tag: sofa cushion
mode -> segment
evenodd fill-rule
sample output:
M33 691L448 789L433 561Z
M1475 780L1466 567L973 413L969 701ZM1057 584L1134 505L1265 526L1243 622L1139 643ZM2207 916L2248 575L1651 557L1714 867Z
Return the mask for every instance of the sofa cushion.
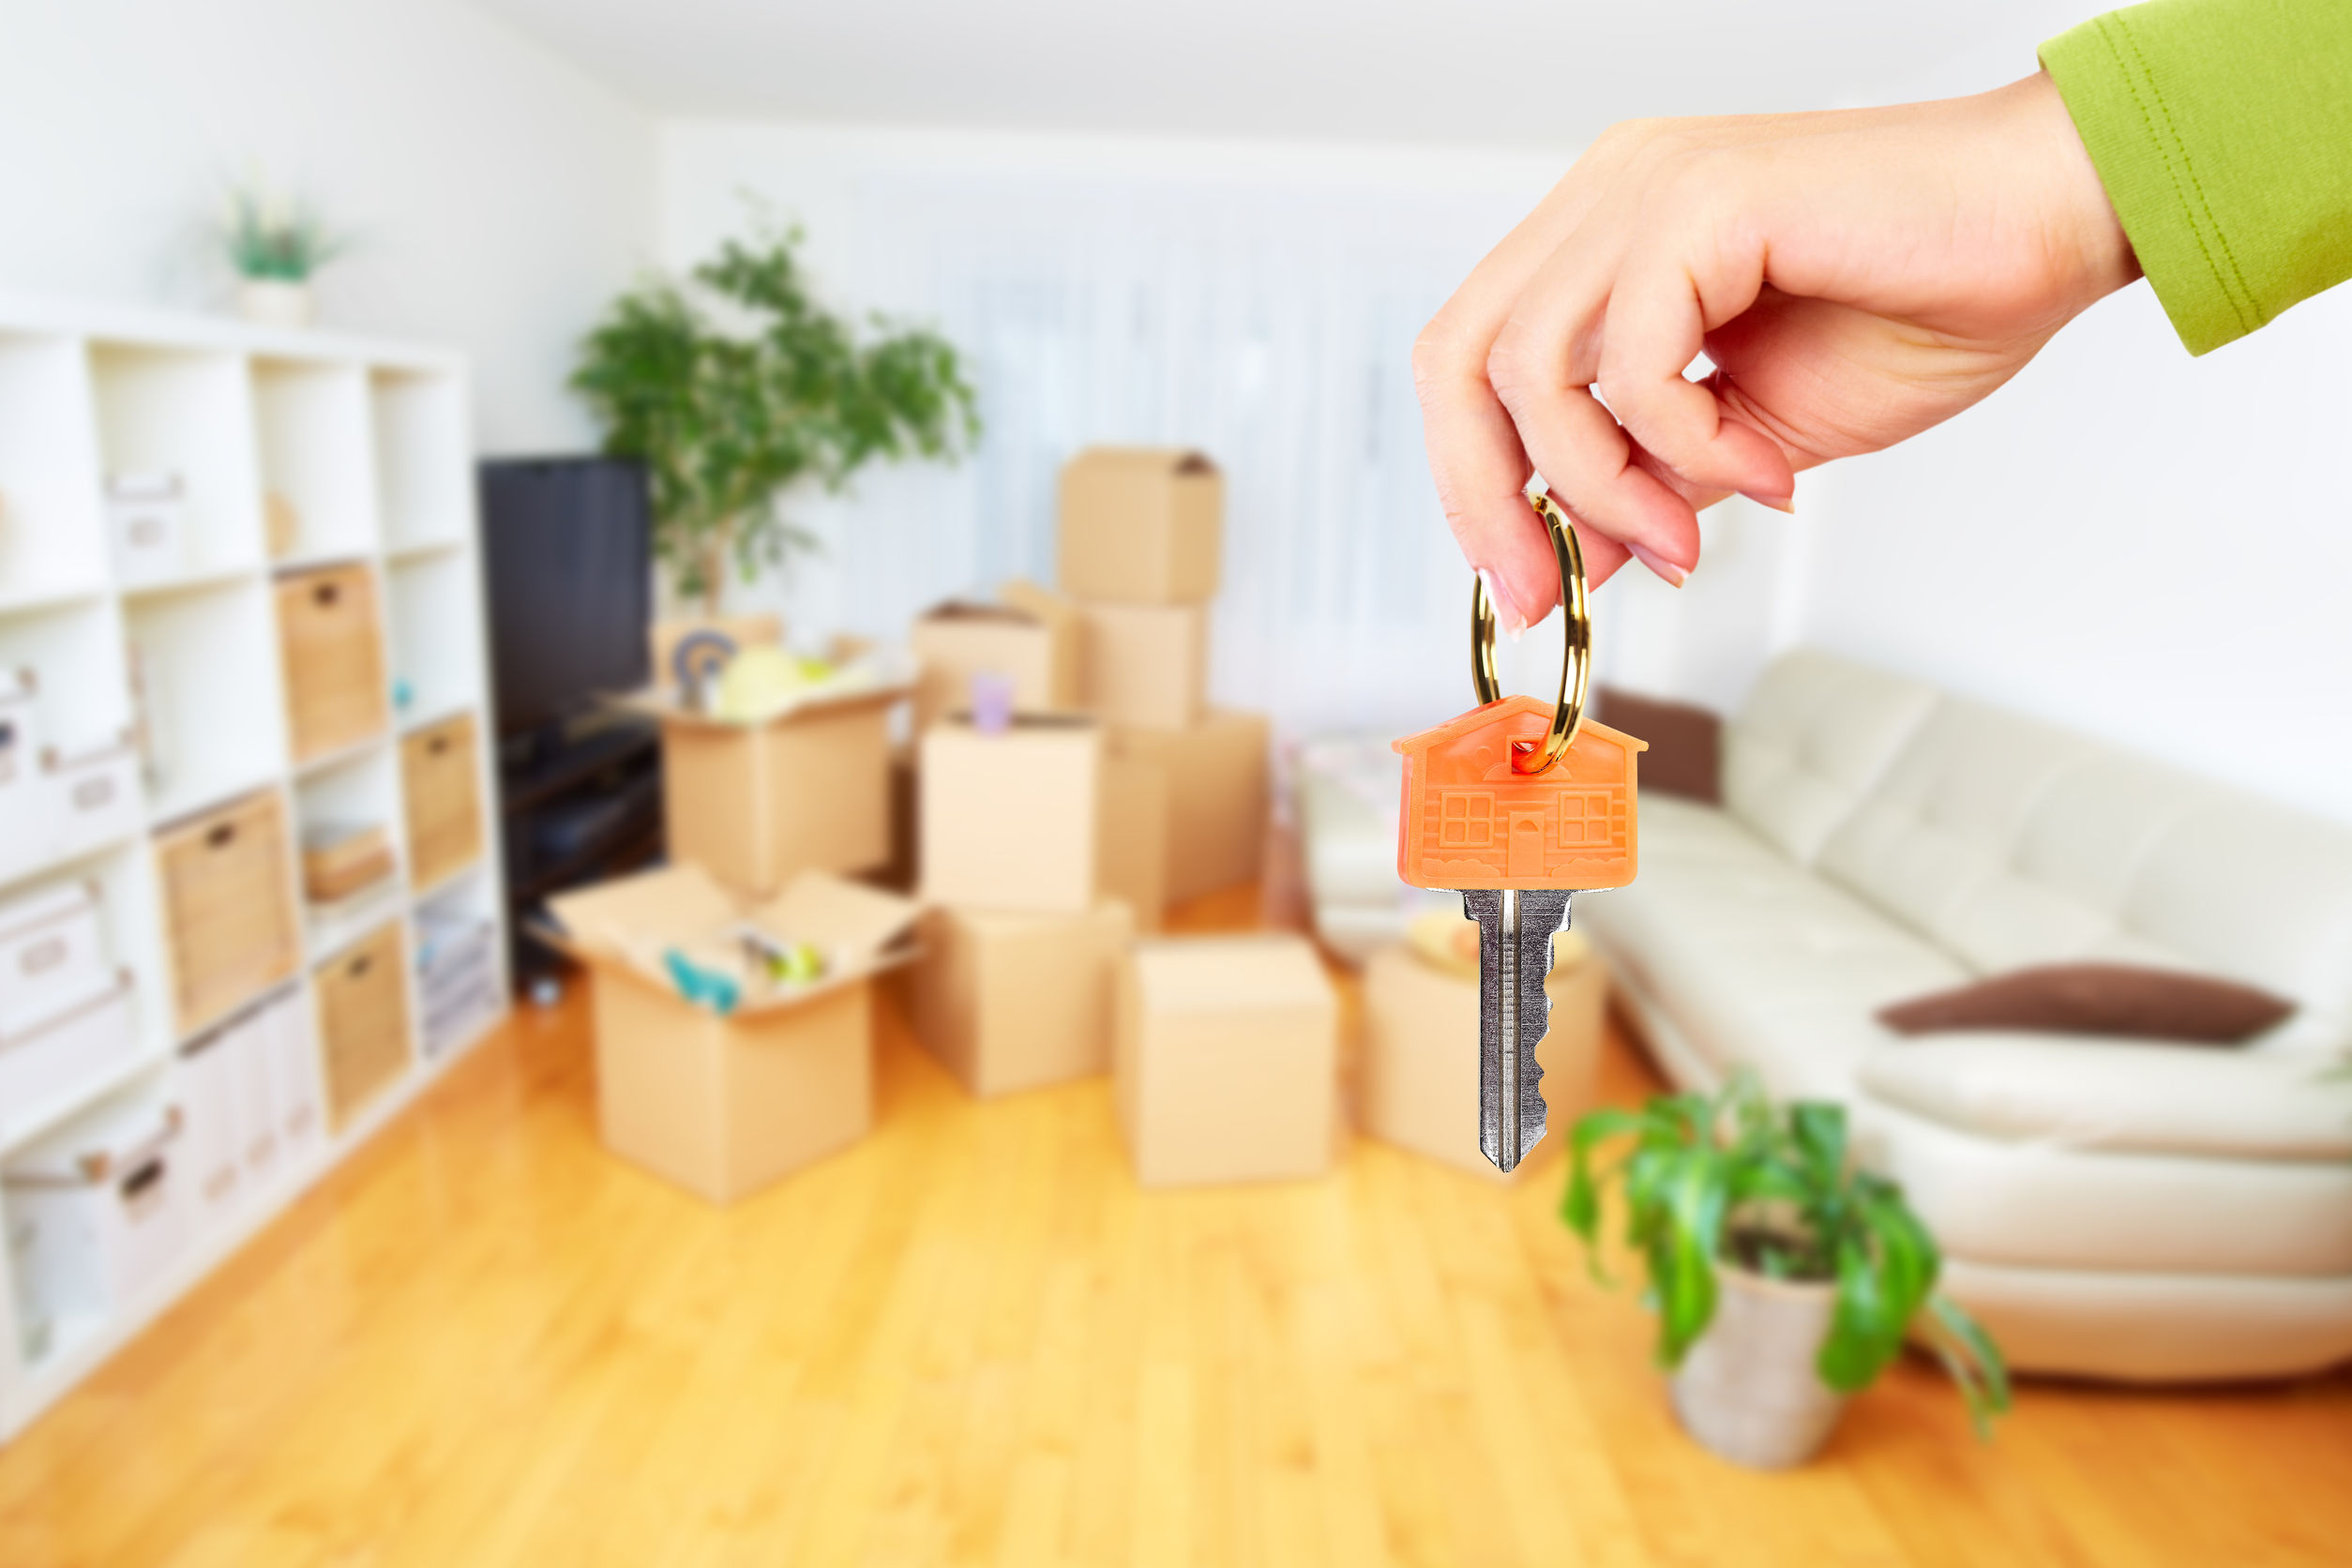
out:
M1797 863L1810 865L1940 700L1933 687L1814 650L1797 650L1780 657L1766 671L1739 717L1726 729L1724 761L1724 799L1730 810Z
M1777 1094L1837 1098L1850 1094L1855 1068L1867 1053L1895 1039L1870 1015L1884 1003L1967 978L1957 962L1852 896L1803 871L1773 846L1722 812L1663 796L1643 802L1643 865L1640 879L1626 888L1580 896L1573 905L1573 920L1606 950L1628 984L1665 1015L1714 1072L1752 1063Z
M1852 1123L1857 1159L1895 1180L1937 1243L1955 1255L1993 1263L2136 1271L2314 1276L2352 1274L2352 1160L2240 1159L2073 1148L2056 1140L1983 1138L1864 1094L1855 1105Z
M2352 1162L2352 1080L2331 1077L2313 1060L2279 1053L2218 1053L2155 1042L2086 1044L2067 1035L2005 1032L1949 1034L1904 1041L1875 1052L1860 1067L1859 1082L1866 1095L1927 1120L1992 1139L2038 1142L2075 1149L2210 1156Z
M2208 1045L2238 1045L2276 1025L2294 1011L2294 1003L2240 982L2159 967L2086 962L2025 967L1880 1008L1877 1018L1898 1033L1912 1035L1957 1031L2037 1031L2078 1037L2131 1037Z
M1968 701L1946 700L1923 721L1821 851L1818 870L1972 960L1957 928L1970 906L2010 876L2020 837L2037 807L2073 770L2096 753L2093 744ZM2084 929L2112 923L2118 889L2106 909L2085 912Z
M1710 805L1720 805L1722 717L1711 710L1691 703L1647 697L1604 685L1595 689L1593 717L1600 723L1649 743L1639 763L1639 786L1642 792L1676 795Z

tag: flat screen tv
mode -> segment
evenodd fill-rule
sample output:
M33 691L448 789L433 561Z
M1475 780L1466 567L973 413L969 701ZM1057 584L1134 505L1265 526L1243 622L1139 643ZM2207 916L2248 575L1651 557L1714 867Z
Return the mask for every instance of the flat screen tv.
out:
M586 711L600 695L646 685L653 584L649 492L644 468L635 461L596 457L491 460L480 464L480 499L498 723L502 736L536 731Z

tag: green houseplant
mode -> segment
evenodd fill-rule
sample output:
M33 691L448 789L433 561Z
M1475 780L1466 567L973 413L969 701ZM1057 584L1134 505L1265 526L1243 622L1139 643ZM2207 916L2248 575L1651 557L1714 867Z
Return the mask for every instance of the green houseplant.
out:
M257 182L231 189L219 238L224 256L239 280L238 309L248 319L267 325L307 326L312 314L310 282L317 271L347 249L347 240L330 232L312 207L269 190Z
M2010 1403L2006 1369L1996 1344L1964 1310L1936 1289L1940 1254L1896 1184L1850 1164L1844 1108L1825 1102L1773 1103L1753 1074L1741 1071L1714 1094L1656 1095L1642 1109L1589 1112L1573 1128L1563 1219L1585 1244L1598 1274L1603 1191L1613 1188L1622 1201L1626 1242L1643 1259L1659 1324L1658 1360L1674 1374L1675 1407L1688 1430L1726 1456L1766 1467L1800 1462L1829 1434L1846 1396L1869 1386L1898 1353L1915 1324L1952 1377L1982 1433Z
M867 341L812 295L793 232L728 244L692 272L688 287L653 279L617 299L586 339L571 382L605 427L607 452L643 460L651 474L656 553L671 568L677 590L716 616L730 561L746 579L814 542L775 509L779 492L805 479L837 489L871 460L912 457L953 460L979 434L974 395L955 347L934 333L872 321L879 335Z

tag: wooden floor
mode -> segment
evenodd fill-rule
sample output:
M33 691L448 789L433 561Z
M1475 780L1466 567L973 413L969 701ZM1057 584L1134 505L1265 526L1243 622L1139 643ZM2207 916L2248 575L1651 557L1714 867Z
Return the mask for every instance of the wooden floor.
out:
M2352 1562L2352 1380L2184 1395L2031 1386L1992 1446L1972 1441L1956 1402L1925 1368L1907 1365L1856 1406L1823 1460L1794 1475L1753 1476L1711 1460L1677 1433L1647 1361L1648 1323L1633 1299L1591 1285L1554 1216L1558 1161L1512 1191L1362 1141L1330 1180L1263 1190L1139 1195L1128 1177L1101 1081L974 1106L887 1020L878 1132L862 1146L729 1212L716 1212L604 1155L596 1142L583 1017L574 1005L521 1017L0 1458L0 1564L549 1564L876 1563L1306 1565L1451 1564L2251 1564ZM1639 1094L1644 1072L1620 1043L1605 1092Z

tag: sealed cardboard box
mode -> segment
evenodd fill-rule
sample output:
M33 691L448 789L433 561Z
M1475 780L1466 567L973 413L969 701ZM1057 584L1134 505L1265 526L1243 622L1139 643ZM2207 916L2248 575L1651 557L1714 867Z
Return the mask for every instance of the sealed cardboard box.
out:
M1168 785L1165 772L1156 763L1106 753L1102 764L1099 809L1098 888L1103 896L1123 902L1129 909L1138 930L1152 932L1162 927L1167 902Z
M1292 935L1155 940L1135 943L1120 973L1114 1054L1115 1101L1138 1181L1148 1187L1291 1179L1318 1175L1330 1168L1336 1128L1337 1003L1312 946Z
M976 1097L1001 1094L1106 1073L1109 1067L1114 988L1119 962L1134 931L1125 906L1108 901L1078 914L1032 914L941 907L926 911L920 928L921 957L914 966L914 1016L919 1041Z
M1092 447L1079 452L1063 470L1060 488L1058 570L1061 590L1078 599L1147 604L1203 603L1214 596L1218 586L1222 543L1223 484L1216 467L1201 453L1178 449Z
M560 927L548 938L589 966L601 1138L610 1151L716 1203L730 1202L850 1144L869 1129L872 1113L872 980L913 955L907 936L918 911L909 900L820 872L803 873L779 897L749 910L701 869L686 864L559 895L549 906ZM813 948L822 967L808 977L774 981L744 960L746 936L779 946Z
M919 731L942 717L970 710L972 677L985 672L1010 682L1015 712L1039 714L1068 713L1078 708L1083 629L1077 609L1067 601L1034 584L1017 580L1004 584L996 604L950 601L928 611L915 623L910 641L918 665L914 721Z
M1133 605L1090 602L1080 609L1085 631L1080 700L1085 710L1110 724L1177 730L1190 728L1204 713L1207 677L1209 611L1206 605Z
M1101 731L1089 719L1022 716L1001 733L984 733L963 719L943 720L921 736L919 826L924 901L1015 912L1078 913L1095 903L1100 846L1098 820L1103 752Z
M1113 756L1157 765L1166 776L1168 798L1166 897L1172 902L1254 880L1259 875L1268 815L1268 722L1262 715L1213 709L1199 724L1181 731L1121 726L1110 732Z
M1485 1178L1507 1180L1480 1151L1478 931L1476 924L1441 912L1416 924L1413 942L1384 946L1366 960L1363 992L1364 1027L1361 1088L1364 1133ZM1537 1053L1548 1114L1546 1138L1524 1156L1512 1180L1535 1168L1540 1153L1560 1146L1566 1127L1591 1105L1606 992L1606 965L1580 933L1570 930L1555 938L1554 965L1545 984L1552 1008L1549 1030Z
M701 865L739 894L758 897L774 894L803 870L854 871L883 866L890 858L888 709L906 693L903 686L881 686L811 697L756 722L734 722L694 713L656 698L631 699L627 705L657 716L662 727L665 823L671 858Z

